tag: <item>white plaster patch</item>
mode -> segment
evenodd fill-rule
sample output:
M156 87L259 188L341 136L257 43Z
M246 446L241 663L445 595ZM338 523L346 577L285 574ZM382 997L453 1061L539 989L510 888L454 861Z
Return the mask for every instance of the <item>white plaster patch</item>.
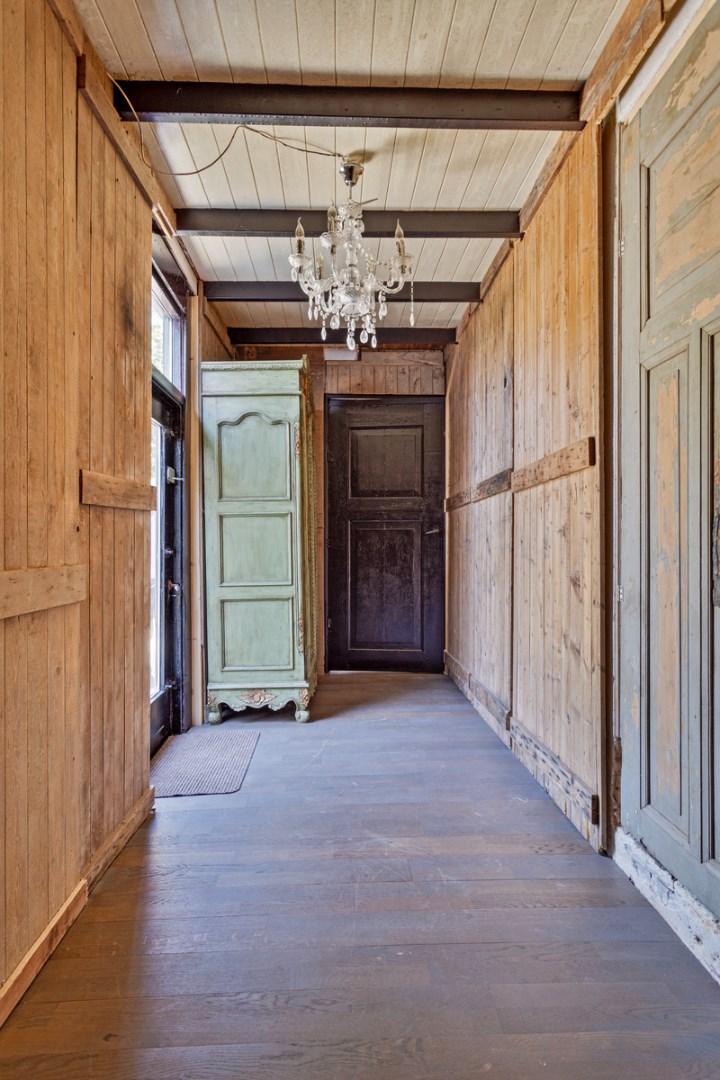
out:
M618 829L615 834L614 860L640 892L665 920L716 981L720 982L720 921L676 879L637 841L623 829Z

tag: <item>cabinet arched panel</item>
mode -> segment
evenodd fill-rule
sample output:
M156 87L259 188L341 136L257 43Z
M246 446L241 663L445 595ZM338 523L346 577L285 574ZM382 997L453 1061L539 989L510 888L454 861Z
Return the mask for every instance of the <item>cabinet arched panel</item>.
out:
M256 500L289 499L291 494L290 424L284 420L272 420L260 412L248 412L233 421L222 421L218 424L217 447L218 486L220 499Z

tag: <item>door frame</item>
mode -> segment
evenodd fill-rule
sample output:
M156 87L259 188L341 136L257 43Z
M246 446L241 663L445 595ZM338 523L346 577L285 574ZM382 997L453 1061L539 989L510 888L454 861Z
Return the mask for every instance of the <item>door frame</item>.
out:
M323 400L323 434L322 457L323 485L323 526L324 530L323 545L323 669L326 674L330 671L328 632L329 608L329 518L330 511L328 454L329 444L329 412L332 403L345 401L352 403L374 402L399 405L408 404L420 405L442 403L443 413L443 424L446 425L446 394L424 394L420 395L396 394L369 394L329 393L325 392ZM442 529L443 551L443 596L442 611L444 644L447 624L446 600L447 592L447 535L443 501L442 511L443 523ZM446 455L446 440L444 435L443 440L443 454Z
M186 524L184 482L186 467L185 444L185 397L157 368L152 371L152 417L169 432L174 444L173 461L164 463L164 468L171 464L177 478L175 483L164 482L163 499L172 499L172 515L168 530L162 540L163 547L173 551L173 555L165 557L163 580L177 580L181 587L180 593L175 600L162 588L165 601L165 616L174 609L174 629L170 656L164 655L165 677L175 682L170 711L168 736L187 731L189 717L188 700L189 687L186 675L187 638L188 628L186 585L187 579ZM150 701L151 717L151 733L154 727L153 708L158 696ZM151 754L156 751L161 743L153 744L151 738Z

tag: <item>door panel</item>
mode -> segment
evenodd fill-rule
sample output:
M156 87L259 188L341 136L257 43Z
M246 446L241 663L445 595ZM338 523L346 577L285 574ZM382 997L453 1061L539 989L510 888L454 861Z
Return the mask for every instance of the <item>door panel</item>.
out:
M716 205L720 167L720 73L710 44L720 31L720 9L717 4L623 133L621 152L622 289L621 522L620 565L624 597L620 607L620 704L623 747L622 814L623 827L709 908L720 916L718 800L720 770L718 708L718 609L713 606L713 562L720 568L720 481L720 392L716 372L716 342L720 324L720 223Z
M442 398L382 399L331 398L328 403L327 500L328 570L328 666L334 670L355 669L438 671L443 670L444 588L443 488L444 484L444 403Z
M422 589L415 584L421 581L422 529L418 522L397 523L365 521L349 522L350 550L349 577L351 585L349 627L351 649L389 649L422 651Z
M688 728L690 671L687 566L690 538L688 534L688 355L686 350L653 366L644 373L647 394L645 444L648 449L644 482L648 548L646 568L648 667L647 712L643 719L646 748L643 766L644 803L689 841L688 790L689 736Z

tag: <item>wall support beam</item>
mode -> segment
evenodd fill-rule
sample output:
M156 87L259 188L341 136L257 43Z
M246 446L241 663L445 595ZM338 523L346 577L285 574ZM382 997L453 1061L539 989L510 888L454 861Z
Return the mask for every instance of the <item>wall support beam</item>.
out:
M580 95L576 92L541 90L405 88L274 85L247 85L215 82L153 81L132 80L120 83L140 119L147 122L255 124L317 126L530 130L580 130L585 124L579 119ZM134 116L123 94L116 90L114 103L123 120L133 120Z

